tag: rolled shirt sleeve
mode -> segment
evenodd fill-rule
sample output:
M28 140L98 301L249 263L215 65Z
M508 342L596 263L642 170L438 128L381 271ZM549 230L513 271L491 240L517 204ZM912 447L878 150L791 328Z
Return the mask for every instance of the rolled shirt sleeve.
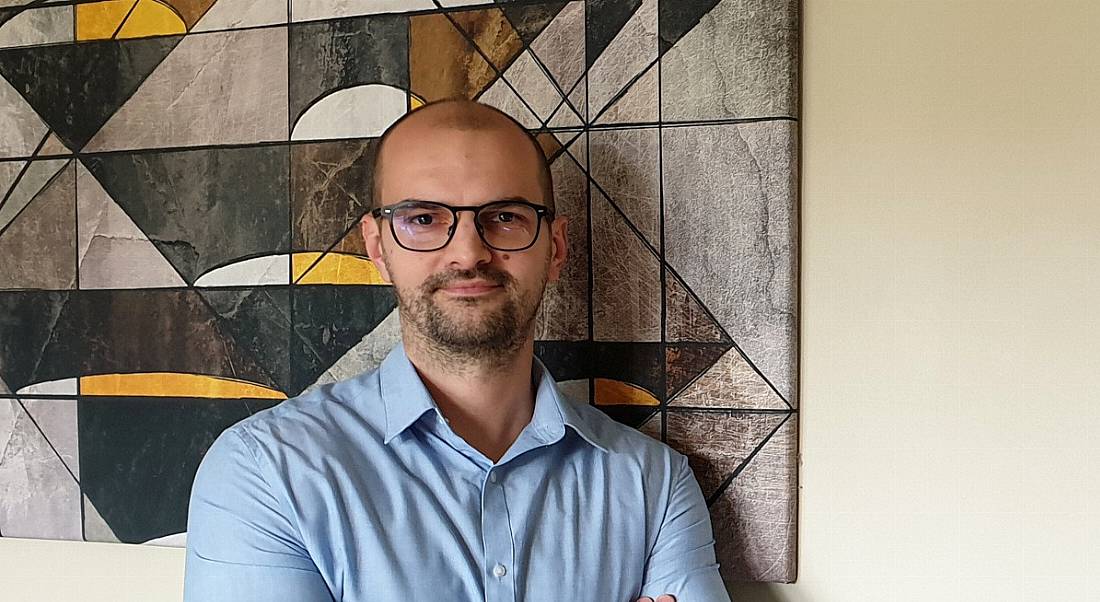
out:
M200 464L190 497L184 591L184 602L206 602L223 600L237 602L332 602L332 597L314 562L302 544L297 530L282 510L279 499L272 491L255 454L237 428L230 428L217 438Z
M709 512L699 485L684 455L677 453L680 459L679 468L673 482L666 513L653 548L646 561L644 584L640 595L654 598L665 593L675 595L677 602L730 602L729 594L720 575L715 553L715 544Z

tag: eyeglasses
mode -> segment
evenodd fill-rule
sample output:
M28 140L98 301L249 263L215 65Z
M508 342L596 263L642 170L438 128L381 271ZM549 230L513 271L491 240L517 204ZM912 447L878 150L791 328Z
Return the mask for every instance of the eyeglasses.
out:
M508 200L496 201L478 206L452 206L431 201L407 200L388 206L376 208L370 212L373 217L389 217L391 231L395 239L402 248L413 251L429 252L441 249L450 242L457 228L458 211L473 211L475 227L481 239L488 247L501 251L520 251L531 247L538 238L544 216L551 222L554 218L552 209L521 200Z

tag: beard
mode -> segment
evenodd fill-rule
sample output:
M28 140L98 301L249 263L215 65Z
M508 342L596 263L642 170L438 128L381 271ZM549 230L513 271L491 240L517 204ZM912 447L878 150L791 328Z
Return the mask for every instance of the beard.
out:
M545 270L539 283L530 290L523 290L509 273L479 265L476 269L449 271L432 275L417 287L410 289L394 285L403 324L413 327L417 334L433 347L436 353L452 361L484 363L502 363L519 351L533 332L533 327L547 282ZM456 282L475 279L484 280L500 286L501 290L486 296L448 298L441 303L437 292Z

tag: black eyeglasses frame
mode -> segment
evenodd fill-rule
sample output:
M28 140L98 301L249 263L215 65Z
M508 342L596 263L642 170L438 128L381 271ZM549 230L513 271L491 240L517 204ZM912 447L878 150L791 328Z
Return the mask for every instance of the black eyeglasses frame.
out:
M397 203L372 209L370 215L374 218L389 217L391 235L400 247L407 250L417 252L433 252L445 248L452 240L457 228L460 211L470 211L474 213L474 225L483 244L492 249L504 252L516 252L526 250L536 243L541 233L541 225L544 217L551 223L554 218L554 210L522 199L502 199L479 205L472 205L454 206L439 202L408 199ZM392 215L397 208L410 204L421 205L432 205L446 208L451 212L453 220L446 239L440 246L430 249L416 249L408 247L402 243L398 236L393 223ZM516 205L522 205L532 208L536 213L536 231L530 243L523 247L517 248L502 248L494 246L487 241L484 232L484 228L478 219L481 211L486 208L497 205Z

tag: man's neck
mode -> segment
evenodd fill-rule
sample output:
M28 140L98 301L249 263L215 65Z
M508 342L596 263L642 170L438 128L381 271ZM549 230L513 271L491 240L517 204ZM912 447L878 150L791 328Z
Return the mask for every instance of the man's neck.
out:
M533 414L535 393L532 376L533 354L533 337L527 339L518 351L506 357L484 358L483 362L468 360L457 360L430 348L423 339L415 336L403 336L406 354L454 432L492 461L498 461L530 421Z

